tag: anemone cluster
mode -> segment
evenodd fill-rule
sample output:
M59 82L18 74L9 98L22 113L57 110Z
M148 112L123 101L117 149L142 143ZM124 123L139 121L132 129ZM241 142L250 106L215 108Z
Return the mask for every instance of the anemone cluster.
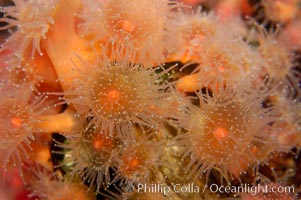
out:
M26 199L56 200L67 199L91 200L102 199L239 199L245 200L297 199L301 181L300 177L301 115L300 88L301 16L300 1L294 0L289 1L281 0L242 1L224 0L217 1L135 0L14 0L1 8L0 29L6 35L0 50L0 176L1 180L0 199L18 199L20 194L26 190ZM222 187L238 187L242 185L256 187L260 184L271 189L264 193L212 190L212 185ZM21 189L9 179L15 175L23 185ZM273 190L288 187L293 190Z

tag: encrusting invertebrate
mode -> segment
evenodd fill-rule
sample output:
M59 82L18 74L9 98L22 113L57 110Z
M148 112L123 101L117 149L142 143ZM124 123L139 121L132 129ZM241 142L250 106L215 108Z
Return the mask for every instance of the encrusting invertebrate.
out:
M280 118L272 125L278 128L273 132L277 138L278 142L285 148L290 149L294 147L298 147L301 141L301 112L299 112L301 110L301 103L297 101L297 99L290 98L286 97L286 95L281 92L276 92L269 97L270 101L270 104L274 107L277 114L277 116ZM295 111L299 111L297 112L293 112Z
M138 136L138 130L136 134L133 138L123 140L123 144L119 151L118 159L116 161L116 175L115 180L121 179L122 182L126 185L130 184L134 185L139 183L140 184L148 184L155 181L155 174L158 170L159 165L163 165L162 161L160 161L160 155L162 154L163 146L163 141L159 141L154 138L154 133L147 136L143 133ZM156 151L148 151L152 148L156 149Z
M293 95L299 92L299 81L301 74L299 70L295 68L296 66L296 57L292 51L291 51L283 44L277 38L279 30L273 32L269 32L262 26L255 24L255 26L258 32L255 35L255 41L258 41L258 49L264 61L262 65L263 67L263 73L267 75L269 79L270 84L274 85L280 83L280 87L279 90L283 90L283 92L289 95Z
M187 132L178 136L177 141L178 145L184 146L184 158L189 155L189 162L187 168L191 177L193 175L196 179L206 173L207 179L213 169L217 169L223 177L228 181L232 178L239 178L240 173L244 172L247 166L256 166L262 158L258 158L262 154L258 150L265 152L270 152L269 149L273 143L273 138L269 138L267 131L271 128L269 124L273 121L272 113L270 109L263 109L261 106L261 98L256 97L256 94L244 94L228 85L218 84L219 87L213 91L212 98L208 93L204 94L199 93L198 96L200 100L200 108L193 105L189 106L189 116L185 117L181 122ZM265 148L260 150L264 146Z
M180 60L184 63L191 60L199 60L201 57L201 53L204 47L202 44L202 41L205 41L208 37L216 34L218 30L218 27L223 26L219 22L217 18L213 13L207 14L203 13L200 8L195 11L191 11L191 13L187 13L181 9L177 16L173 21L175 25L172 30L174 34L178 36L179 39L176 41L171 41L169 42L172 46L174 50L168 57L168 60ZM171 40L175 38L167 38Z
M75 134L71 137L64 143L55 144L60 147L63 148L62 152L56 152L59 154L66 152L70 152L70 158L64 161L63 161L61 165L66 165L68 161L73 165L71 173L74 175L79 174L83 179L83 181L88 183L91 185L96 184L98 188L109 185L111 182L110 168L114 169L114 162L118 154L119 144L120 146L120 140L116 137L107 133L96 127L84 127L79 133Z
M296 189L301 184L300 167L301 124L300 83L300 9L299 0L193 0L0 0L0 45L0 198L55 200L142 199L196 199L201 200L233 198L252 199L291 199L292 194L267 194L251 195L235 192L209 191L207 186L214 184L223 187L250 183L250 186L257 186L252 181L261 174L271 178L271 169L276 166L280 173L292 168L296 175L290 182L284 182L285 186L294 185ZM11 185L13 177L21 177ZM263 186L276 186L269 182ZM8 196L2 197L7 188ZM162 189L171 189L166 194Z
M2 11L4 12L6 17L0 19L0 21L8 23L6 26L0 28L0 30L3 30L11 28L16 27L17 29L6 41L3 46L2 50L5 49L15 50L16 55L22 58L24 52L28 47L32 48L32 57L34 57L36 51L41 55L43 55L40 44L42 39L46 39L46 35L50 28L54 22L53 17L58 1L59 0L51 0L47 1L39 0L14 0L14 6L6 7L2 7Z
M80 16L82 22L78 25L80 34L85 38L92 43L93 46L106 43L108 39L112 41L113 46L116 44L118 46L126 41L132 43L137 55L135 62L143 65L158 64L164 60L164 53L169 50L169 46L166 45L167 34L170 27L169 19L172 18L173 14L172 9L178 6L176 2L165 0L155 0L151 1L143 0L135 0L125 1L117 0L101 1L97 2L89 0L84 3L82 14Z
M74 89L63 92L66 103L71 103L75 105L80 115L88 117L92 117L92 122L104 132L110 134L116 131L120 135L130 134L135 123L142 127L144 126L156 128L162 120L166 120L173 114L162 112L168 105L168 101L171 95L170 83L163 82L159 83L158 79L168 73L167 69L157 73L156 69L146 68L140 65L131 63L128 59L130 49L125 49L110 53L111 56L119 59L112 61L103 53L104 56L93 63L86 62L82 60L83 64L86 68L78 78L74 79Z
M11 166L15 166L20 167L24 159L28 158L28 153L31 149L30 145L34 137L33 132L40 131L36 129L34 124L39 120L36 118L44 112L46 108L42 108L43 102L43 98L39 97L30 100L31 94L31 90L22 86L21 88L14 88L14 91L9 90L5 91L6 88L1 88L1 92L3 96L1 97L0 104L1 109L0 116L0 125L1 129L0 134L1 135L0 148L1 150L0 155L1 161L0 159L1 168L5 168Z
M28 186L32 191L29 196L37 198L37 197L42 200L67 200L71 199L78 200L95 200L95 198L91 192L87 192L87 187L83 184L79 182L75 179L71 179L70 177L63 177L63 175L59 173L56 173L46 169L41 166L36 164L32 164L30 172L27 168L25 174L25 179L28 179Z

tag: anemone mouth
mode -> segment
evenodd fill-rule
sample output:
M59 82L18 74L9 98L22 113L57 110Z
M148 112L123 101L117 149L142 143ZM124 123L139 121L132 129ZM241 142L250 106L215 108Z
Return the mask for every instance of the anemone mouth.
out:
M145 162L147 159L145 153L139 152L134 152L130 153L133 155L128 155L126 154L131 152L129 151L125 151L124 155L122 157L123 162L121 166L119 168L120 171L125 177L130 178L134 176L136 175L134 174L139 174L144 172L145 164L146 164Z
M118 154L119 158L117 162L116 169L118 174L113 181L119 180L124 183L149 183L153 180L152 173L157 170L159 165L164 163L159 162L159 158L162 154L161 141L155 141L152 134L147 136L145 135L136 135L132 138L127 138L124 142ZM155 152L150 152L148 149L150 148L155 148L158 150Z
M4 147L4 151L9 151L10 145L13 144L17 146L15 151L16 154L21 148L17 147L22 145L22 143L27 143L23 146L26 146L29 142L30 144L29 139L32 138L33 123L34 121L33 117L34 115L34 111L29 104L26 104L23 99L18 99L7 97L4 102L0 102L0 107L1 111L0 116L0 125L1 129L0 133L1 137L5 138L0 145L3 150ZM25 156L25 154L27 153L23 152Z
M170 23L166 23L168 19L173 17L172 9L177 6L168 1L154 0L155 1L137 0L126 1L116 0L110 0L97 3L91 1L89 4L84 4L83 10L80 17L82 21L78 26L80 35L94 44L105 44L109 38L116 44L122 44L126 41L131 42L139 54L137 54L135 62L150 65L156 65L162 63L165 57L165 53L169 48L165 38L167 35L167 30L171 30ZM94 14L92 18L90 13ZM156 48L156 52L152 50ZM99 23L100 20L104 23Z
M239 104L231 103L227 105L212 105L205 108L200 109L204 109L198 113L192 114L193 119L191 122L190 128L188 131L191 139L192 146L194 146L197 155L201 157L201 160L205 160L209 159L217 164L219 163L226 162L240 155L241 151L247 143L250 143L254 134L247 129L246 121L248 121L244 113L243 109L239 108Z
M164 109L164 106L169 97L169 84L164 82L163 83L156 81L166 74L165 71L157 73L153 68L144 68L143 66L120 61L112 63L106 60L102 62L97 64L102 66L90 68L95 71L91 77L90 74L84 74L83 78L87 78L83 84L83 85L76 89L74 93L74 100L72 96L69 101L80 105L83 110L82 115L91 116L93 121L97 126L102 127L102 131L106 132L118 129L119 134L129 134L134 124L151 127L157 126L158 122L165 118L165 113L160 111L160 109Z
M114 161L116 158L118 149L120 144L118 139L103 132L99 127L95 127L89 126L90 127L83 128L77 136L73 138L68 139L66 143L57 145L65 149L67 149L70 153L70 158L63 161L63 164L66 165L72 164L72 174L79 174L83 180L83 182L89 183L91 188L94 183L99 189L104 185L109 184L111 180L111 175L108 168L114 168Z
M20 134L20 131L28 129L30 126L30 121L30 117L33 112L27 105L22 105L22 102L11 100L14 102L8 102L9 104L5 103L7 104L0 105L2 113L4 114L1 114L2 121L6 122L2 122L7 126L5 127L10 127L10 133L19 132ZM26 128L26 126L29 126L29 127Z
M260 162L267 160L271 152L275 150L273 146L276 142L265 134L270 127L270 124L273 120L272 116L273 112L268 109L262 108L262 98L258 96L254 96L245 91L239 91L247 85L240 87L234 87L230 84L220 86L220 82L216 81L218 88L212 90L212 95L208 92L197 94L200 101L200 106L192 105L189 109L189 117L185 121L184 127L188 132L178 137L178 144L185 146L185 152L184 157L191 155L186 169L190 171L189 175L195 175L200 176L205 172L207 179L212 170L216 170L220 172L221 181L223 177L228 181L233 177L239 179L241 173L245 171L250 167L254 167Z
M103 132L100 128L94 127L89 127L84 129L81 133L79 144L84 152L86 152L84 157L81 159L86 159L89 164L90 162L89 166L93 166L93 168L98 168L95 166L103 166L110 160L112 152L116 151L118 149L118 145L119 141L115 138Z
M97 116L101 116L107 120L126 121L128 116L131 116L140 109L144 109L142 107L135 109L134 106L137 101L140 101L139 97L135 91L138 86L135 80L131 79L131 75L124 71L123 67L119 66L111 66L103 73L94 78L98 78L92 83L91 92L91 96L92 108Z
M135 103L142 101L142 96L137 93L137 88L139 88L139 80L136 79L144 80L143 79L140 74L134 71L130 74L121 66L110 66L105 70L95 77L91 84L91 96L92 108L97 116L101 116L109 120L124 121L129 119L126 118L133 116L138 112L143 109L143 104L139 103L139 107L135 108ZM136 75L135 79L131 78Z
M179 18L177 22L176 22L178 26L174 27L173 33L179 37L179 41L170 41L171 45L175 46L171 56L175 56L176 58L185 62L192 59L201 59L200 54L201 56L204 46L200 44L207 40L210 36L216 35L217 29L217 20L210 14L204 15L199 7L196 11L188 13L182 10L179 11Z
M32 95L30 89L19 86L20 87L13 87L14 85L10 87L6 88L7 90L1 90L5 88L1 88L0 89L3 95L0 101L0 136L4 139L0 141L0 150L1 148L0 156L1 158L0 163L4 168L12 166L19 168L20 172L23 172L22 168L22 164L29 158L31 153L33 150L32 143L35 139L34 133L41 131L34 125L39 122L38 118L43 112L47 110L46 107L41 110L41 106L44 101L43 97L39 96L39 97ZM14 91L9 90L14 89Z
M163 32L164 23L163 16L165 15L158 10L168 10L168 6L165 2L161 2L156 0L152 2L146 1L128 1L128 2L117 0L113 0L103 4L102 10L102 14L105 20L103 21L109 26L105 26L110 28L106 30L111 33L115 33L121 37L129 36L134 40L144 43L148 39L145 35L149 35L152 39L156 40L161 35L156 33L159 31ZM151 11L146 15L143 8L147 8ZM137 16L144 16L143 20ZM157 19L155 23L151 23L155 20L153 19Z

